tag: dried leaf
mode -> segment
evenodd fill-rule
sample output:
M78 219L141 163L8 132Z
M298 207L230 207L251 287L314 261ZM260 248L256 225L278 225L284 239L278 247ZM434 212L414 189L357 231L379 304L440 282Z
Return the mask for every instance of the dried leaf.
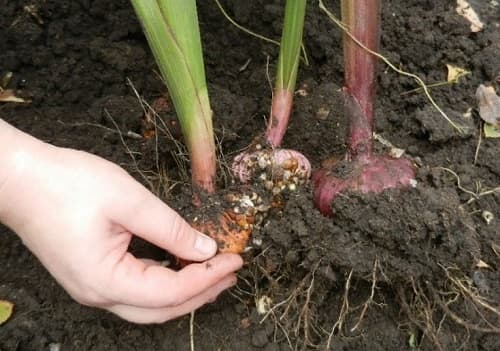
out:
M478 32L484 29L484 24L479 18L476 12L466 0L457 0L457 5L456 9L457 13L463 17L470 22L470 28L471 32Z
M256 308L259 315L262 315L267 313L270 311L272 303L272 299L269 297L265 295L262 295L256 302Z
M476 265L477 268L483 268L490 269L491 267L491 266L482 260L481 261L480 259Z
M500 138L500 128L496 128L495 126L488 124L484 124L483 128L484 134L486 138Z
M386 147L389 148L389 153L391 157L396 158L401 158L405 152L405 150L400 148L395 147L391 142L384 138L379 134L375 133L373 133L374 139L376 140Z
M13 312L14 304L8 301L4 300L0 300L0 325L7 321L11 316Z
M498 257L500 257L500 245L495 244L497 243L492 242L491 245L492 249L497 256Z
M394 158L398 159L402 157L405 152L405 150L400 148L391 148L389 151L389 155L393 158Z
M9 72L11 71L7 72L6 72L2 78L1 83L1 87L5 88L8 85L12 78L13 74L13 72ZM1 92L4 89L0 89Z
M16 96L13 90L9 89L5 89L7 90L0 90L0 102L9 102L26 103L30 102L30 101Z
M482 84L476 89L476 98L478 102L479 112L481 118L487 123L495 126L499 126L500 122L500 97L496 94L495 89L491 86L486 86Z
M464 112L462 116L467 119L471 119L473 115L472 111L474 110L470 107L468 108L467 108L466 112Z
M447 82L452 83L457 83L460 78L471 73L471 72L463 68L449 64L446 64L448 70L447 81Z
M239 325L240 323L240 328L243 329L248 329L251 325L252 324L249 318L248 317L244 317L246 318L241 319Z
M35 19L38 23L38 24L42 25L45 23L39 14L39 10L37 6L35 5L26 5L28 6L24 6L24 10Z

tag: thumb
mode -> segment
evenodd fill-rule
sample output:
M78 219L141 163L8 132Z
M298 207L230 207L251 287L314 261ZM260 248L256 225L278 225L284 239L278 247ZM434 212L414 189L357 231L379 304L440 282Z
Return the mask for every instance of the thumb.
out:
M166 250L176 256L187 260L198 261L203 261L208 259L215 255L217 250L217 245L215 241L209 237L193 228L176 212L145 188L130 177L133 187L128 187L126 200L121 200L113 207L114 211L113 220L119 225L128 231Z

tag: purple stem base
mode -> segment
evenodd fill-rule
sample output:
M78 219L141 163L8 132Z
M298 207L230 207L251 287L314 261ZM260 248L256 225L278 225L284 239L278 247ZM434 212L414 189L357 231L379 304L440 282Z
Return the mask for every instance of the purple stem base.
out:
M415 168L411 161L403 158L395 159L388 156L375 156L357 159L353 161L344 161L332 166L322 168L313 174L314 196L316 205L322 214L330 217L334 215L331 204L339 194L348 192L369 193L379 193L387 189L394 188L401 188L415 185Z

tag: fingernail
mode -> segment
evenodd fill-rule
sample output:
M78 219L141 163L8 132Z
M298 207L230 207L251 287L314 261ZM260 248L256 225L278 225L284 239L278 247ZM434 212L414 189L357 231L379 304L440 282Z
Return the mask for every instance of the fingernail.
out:
M207 236L203 234L199 234L196 239L195 242L194 248L199 252L204 255L210 255L210 256L214 255L217 249L217 246L214 240Z

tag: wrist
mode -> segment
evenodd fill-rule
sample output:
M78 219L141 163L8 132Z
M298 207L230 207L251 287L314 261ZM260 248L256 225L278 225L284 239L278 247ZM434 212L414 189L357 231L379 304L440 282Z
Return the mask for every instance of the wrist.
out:
M11 160L13 145L15 145L15 139L18 132L17 130L2 119L0 119L0 200L2 199L1 197L2 191L11 171ZM3 201L0 201L0 207L1 209L2 205Z
M15 194L23 191L18 187L22 186L24 177L30 170L31 166L36 158L36 151L42 145L48 145L41 141L17 129L0 118L0 222L4 222L9 213L15 211L14 200Z

